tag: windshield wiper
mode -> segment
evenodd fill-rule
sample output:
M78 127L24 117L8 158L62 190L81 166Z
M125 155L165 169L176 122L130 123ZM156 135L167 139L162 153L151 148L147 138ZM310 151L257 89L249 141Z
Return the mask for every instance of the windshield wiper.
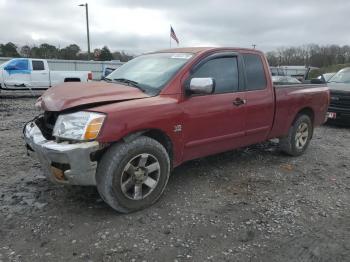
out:
M131 80L123 78L114 78L116 79L112 79L115 81L128 84L129 85L137 88L141 90L141 91L145 91L140 85L138 82Z

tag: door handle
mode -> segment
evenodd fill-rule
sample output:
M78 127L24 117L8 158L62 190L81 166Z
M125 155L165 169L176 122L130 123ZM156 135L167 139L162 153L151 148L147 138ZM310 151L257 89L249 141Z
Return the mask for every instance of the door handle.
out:
M237 98L233 101L233 105L238 106L242 106L240 105L246 104L246 100L245 99Z

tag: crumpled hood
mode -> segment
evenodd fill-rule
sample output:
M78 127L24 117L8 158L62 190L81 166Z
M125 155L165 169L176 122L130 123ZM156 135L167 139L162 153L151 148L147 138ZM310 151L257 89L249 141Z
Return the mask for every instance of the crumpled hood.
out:
M327 83L327 85L332 93L332 91L349 92L350 94L350 84L338 83L331 82Z
M60 111L80 106L92 104L99 104L144 98L151 97L140 90L136 88L115 83L99 82L78 83L72 82L69 83L65 83L48 89L38 100L36 104L46 111Z

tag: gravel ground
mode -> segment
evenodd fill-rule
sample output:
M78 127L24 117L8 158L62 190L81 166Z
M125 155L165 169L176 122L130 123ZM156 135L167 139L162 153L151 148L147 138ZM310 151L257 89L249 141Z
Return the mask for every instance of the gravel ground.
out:
M87 187L65 187L51 184L45 179L37 161L27 156L21 133L23 124L38 114L34 107L34 99L30 94L0 94L0 155L1 159L0 166L0 261L235 261L350 261L350 129L328 126L318 128L307 152L302 157L292 158L281 154L276 143L269 142L189 162L174 170L164 195L154 206L142 211L126 215L117 214L101 200L95 188Z

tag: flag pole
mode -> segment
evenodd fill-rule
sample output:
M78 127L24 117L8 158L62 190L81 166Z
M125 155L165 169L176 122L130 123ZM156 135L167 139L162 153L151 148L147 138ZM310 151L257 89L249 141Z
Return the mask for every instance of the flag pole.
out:
M169 39L169 44L171 49L171 24L170 26Z

